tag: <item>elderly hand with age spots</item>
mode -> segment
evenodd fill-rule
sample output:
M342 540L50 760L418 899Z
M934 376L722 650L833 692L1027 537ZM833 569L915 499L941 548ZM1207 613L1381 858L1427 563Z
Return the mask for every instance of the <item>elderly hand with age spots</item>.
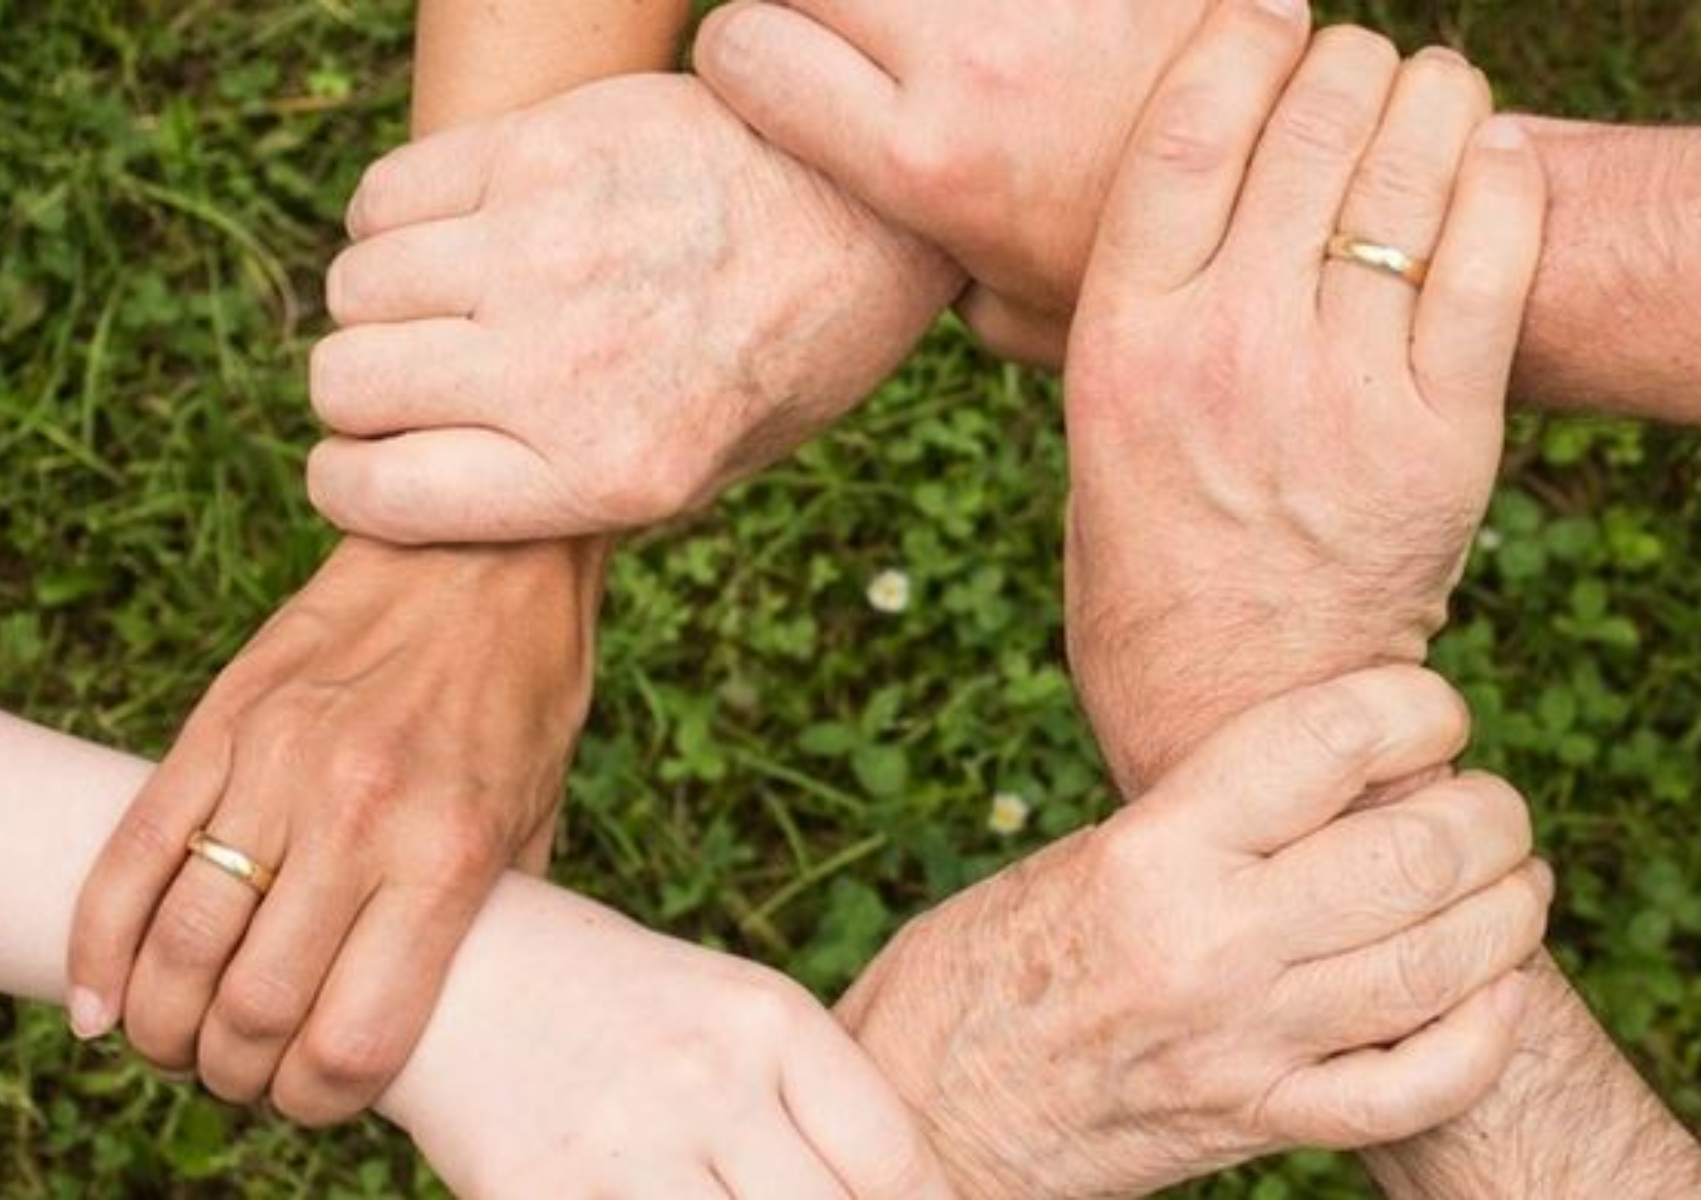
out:
M1412 1136L1465 1111L1496 1083L1511 1055L1526 985L1515 969L1540 947L1553 886L1547 867L1532 860L1529 815L1517 792L1493 777L1470 776L1420 789L1391 804L1354 811L1377 786L1444 767L1467 740L1465 706L1435 675L1392 667L1295 692L1245 714L1214 735L1136 806L1015 866L913 922L889 945L838 1008L841 1017L924 1121L963 1194L984 1198L1084 1198L1139 1194L1301 1144L1345 1149Z

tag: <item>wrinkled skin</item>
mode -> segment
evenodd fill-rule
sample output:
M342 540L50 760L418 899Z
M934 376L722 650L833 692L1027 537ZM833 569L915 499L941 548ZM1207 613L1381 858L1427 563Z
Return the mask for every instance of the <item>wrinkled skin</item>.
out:
M400 149L370 168L349 210L355 244L332 265L327 298L341 329L313 352L312 400L336 436L316 449L309 464L309 487L320 510L342 528L403 543L577 536L653 525L706 503L730 483L782 457L873 391L910 349L957 286L950 264L920 241L895 233L819 176L764 144L692 77L630 76L589 86L500 120L459 128Z
M1540 946L1553 884L1545 865L1532 861L1528 811L1510 786L1484 775L1439 783L1390 805L1341 816L1374 786L1446 764L1466 740L1464 704L1434 675L1393 667L1288 695L1238 719L1183 763L1139 805L1006 871L912 923L879 957L840 1006L840 1015L923 1119L964 1194L980 1197L1117 1197L1143 1193L1298 1144L1345 1148L1405 1138L1465 1111L1494 1085L1513 1053L1526 982L1515 969Z

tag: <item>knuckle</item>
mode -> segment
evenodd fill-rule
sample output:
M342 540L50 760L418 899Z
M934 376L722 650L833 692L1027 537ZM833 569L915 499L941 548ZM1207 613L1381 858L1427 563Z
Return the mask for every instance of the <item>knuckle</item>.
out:
M1290 725L1310 746L1331 760L1342 763L1355 762L1374 752L1383 738L1379 723L1357 691L1345 686L1326 686L1304 690L1293 695L1287 704Z
M121 861L132 864L151 864L180 861L185 851L184 839L158 815L145 808L133 807L123 818L115 834L113 845Z
M475 811L462 811L445 819L432 837L428 847L420 851L417 860L424 865L430 879L443 895L457 898L484 886L500 871L506 860L507 840L494 819Z
M958 194L969 195L973 182L964 149L951 138L941 137L928 125L919 122L899 128L886 146L887 165L891 174L910 196L923 203L939 202Z
M1186 175L1208 175L1220 170L1234 159L1235 140L1231 131L1224 127L1220 117L1221 107L1205 87L1186 87L1175 91L1159 100L1135 146L1136 154L1174 173Z
M1429 912L1451 897L1459 885L1464 871L1463 857L1447 825L1431 814L1396 809L1389 812L1386 828L1396 880L1404 899L1403 911Z
M1328 54L1351 60L1361 70L1372 70L1378 68L1390 73L1401 63L1401 54L1392 40L1384 35L1360 25L1342 24L1325 28L1316 37L1315 46Z
M357 235L382 223L385 215L393 206L393 198L398 182L394 165L386 155L373 161L364 168L348 207L347 222L350 232Z
M348 827L343 831L358 837L366 836L373 824L395 809L406 797L410 783L407 755L384 739L369 738L339 744L330 752L326 766L330 788L337 799L336 810Z
M1393 1006L1396 1010L1411 1013L1414 1020L1426 1020L1445 1010L1456 998L1456 978L1463 965L1454 947L1424 931L1417 931L1396 941L1394 985L1398 991Z
M1430 217L1444 212L1450 198L1451 178L1448 170L1411 153L1387 151L1373 154L1361 168L1357 186L1361 201L1382 220L1391 222Z
M954 62L957 74L971 92L984 96L1020 94L1032 87L1036 71L1035 44L1032 39L1003 28L986 28L966 40L957 51Z
M222 966L228 946L227 924L218 906L196 892L173 896L160 911L151 937L162 964L169 970L202 970Z
M347 413L352 399L359 391L359 359L351 353L353 347L347 338L335 335L320 340L311 350L309 358L309 392L313 409L321 421L334 428Z
M335 325L344 326L355 324L358 316L357 305L358 263L351 250L345 250L334 259L326 273L324 286L326 309Z
M395 1039L384 1029L332 1020L307 1032L302 1050L304 1063L311 1075L332 1088L367 1089L384 1084L399 1070L405 1057Z
M1466 56L1451 47L1437 44L1423 47L1412 58L1408 68L1413 70L1435 72L1449 78L1455 76L1476 79L1477 71Z
M758 1040L781 1044L795 1030L805 1025L819 1014L819 1007L807 993L784 977L763 973L747 983L739 1002L741 1011Z
M1503 778L1487 773L1473 772L1460 777L1457 786L1464 788L1480 810L1476 823L1479 829L1495 830L1508 840L1510 857L1515 861L1525 859L1534 849L1534 827L1529 805L1519 790Z
M1360 122L1353 116L1360 106L1357 98L1335 87L1318 85L1298 90L1285 102L1274 120L1272 132L1287 147L1313 156L1335 160L1353 157L1357 153L1360 136Z
M236 972L225 982L216 1001L215 1016L240 1038L253 1041L269 1041L286 1037L298 1027L307 1007L300 989L277 976L256 972Z

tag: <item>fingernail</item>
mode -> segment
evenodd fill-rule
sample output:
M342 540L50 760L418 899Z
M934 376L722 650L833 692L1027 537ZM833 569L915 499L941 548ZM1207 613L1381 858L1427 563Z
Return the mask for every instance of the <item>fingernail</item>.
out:
M1543 891L1550 901L1556 893L1556 879L1553 869L1545 860L1536 859L1532 868L1536 883Z
M1490 149L1506 151L1520 150L1528 146L1528 137L1524 130L1520 121L1515 118L1506 116L1497 116L1485 123L1478 136L1479 144Z
M1515 972L1496 983L1492 999L1498 1016L1508 1028L1515 1030L1527 1007L1530 986L1528 978L1521 972Z
M1257 0L1259 7L1272 14L1285 19L1292 19L1296 18L1309 9L1309 0Z
M72 1032L81 1040L89 1041L103 1036L111 1031L113 1022L109 1008L100 996L89 988L73 987L68 998L68 1008Z

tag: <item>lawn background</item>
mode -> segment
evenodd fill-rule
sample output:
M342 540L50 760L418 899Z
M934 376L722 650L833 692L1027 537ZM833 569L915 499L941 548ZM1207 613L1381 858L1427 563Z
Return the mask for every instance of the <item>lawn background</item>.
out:
M364 161L403 137L410 10L394 0L120 3L0 0L8 51L0 61L0 706L88 737L157 755L206 683L329 545L305 503L298 472L314 433L304 395L304 353L324 324L317 279L338 243L340 210ZM637 542L621 560L608 609L598 707L574 776L571 852L558 877L676 933L770 960L828 992L840 987L907 913L1105 809L1106 798L1061 670L1057 564L1064 467L1055 382L991 363L947 324L880 395L836 433L684 528ZM1619 425L1520 420L1507 475L1439 661L1477 702L1479 762L1510 772L1535 801L1543 846L1563 880L1555 938L1588 993L1663 1092L1692 1122L1701 1115L1701 844L1693 835L1701 784L1701 457L1696 440ZM382 1196L432 1190L404 1140L373 1123L314 1138L154 1079L113 1046L77 1048L46 1009L0 1006L0 1196ZM1495 75L1507 103L1581 117L1664 120L1701 118L1701 5L1668 0L1419 1L1323 5L1397 34L1408 48L1439 37L1469 51ZM1268 1199L1366 1194L1349 1164L1305 1154L1198 1186L1190 1195ZM909 571L916 591L908 613L883 617L863 599L868 580L888 566ZM1008 841L986 829L992 795L1017 791L1036 808L1030 832Z

